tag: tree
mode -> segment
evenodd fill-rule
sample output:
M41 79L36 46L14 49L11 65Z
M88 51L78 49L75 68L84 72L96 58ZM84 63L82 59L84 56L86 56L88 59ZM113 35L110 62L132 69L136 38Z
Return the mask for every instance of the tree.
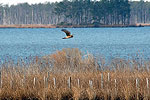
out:
M150 22L150 2L144 2L143 0L139 1L118 0L102 0L98 1L94 0L64 0L61 2L49 3L41 4L43 3L29 5L28 3L24 3L15 5L11 5L11 6L0 4L0 24L63 24L68 25L72 24L79 25L88 25L92 24L99 25L113 25L118 24L122 25L140 23L146 23Z

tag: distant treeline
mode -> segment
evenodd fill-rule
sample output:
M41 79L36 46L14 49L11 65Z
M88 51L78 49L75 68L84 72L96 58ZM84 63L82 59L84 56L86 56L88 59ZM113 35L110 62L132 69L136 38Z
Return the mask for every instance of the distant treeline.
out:
M101 1L93 0L63 0L62 2L48 3L40 4L42 3L29 5L28 3L24 3L10 6L1 4L0 7L0 24L4 25L15 24L52 24L59 25L57 24L64 25L114 25L124 25L140 23L149 23L150 21L150 2L144 2L143 0L139 1L119 0L99 0Z

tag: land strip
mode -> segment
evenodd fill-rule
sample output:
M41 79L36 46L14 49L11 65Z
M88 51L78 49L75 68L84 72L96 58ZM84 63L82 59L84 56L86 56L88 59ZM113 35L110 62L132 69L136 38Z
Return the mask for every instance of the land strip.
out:
M98 28L103 27L139 27L150 26L150 24L146 23L148 24L139 23L138 24L126 25L58 25L44 24L28 24L14 25L0 25L0 28L89 28L100 27Z

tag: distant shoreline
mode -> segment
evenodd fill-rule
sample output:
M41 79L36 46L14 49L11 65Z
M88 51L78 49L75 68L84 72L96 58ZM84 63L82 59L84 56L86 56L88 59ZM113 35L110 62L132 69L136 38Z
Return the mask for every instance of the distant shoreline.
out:
M139 24L125 25L54 25L46 24L48 25L44 24L24 24L20 25L0 25L0 28L96 28L107 27L105 28L110 27L110 28L113 27L111 28L116 27L139 27L150 26L150 24Z

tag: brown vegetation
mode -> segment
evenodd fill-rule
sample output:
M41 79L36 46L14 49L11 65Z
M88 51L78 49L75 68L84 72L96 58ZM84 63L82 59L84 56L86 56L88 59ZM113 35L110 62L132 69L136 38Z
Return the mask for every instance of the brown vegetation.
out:
M128 25L96 25L96 26L92 24L88 25L56 25L46 24L48 25L44 24L27 24L13 25L15 24L9 25L0 25L0 28L87 28L102 27L139 27L150 26L150 24L144 24L140 23L142 24L139 23L138 24Z
M0 25L0 28L57 28L55 27L57 26L53 25L48 24L50 25L37 24L21 24L19 25L14 24L10 25Z
M141 100L145 99L146 100L150 99L149 81L150 77L149 69L150 61L144 61L141 59L130 59L126 60L120 59L116 59L112 60L110 64L105 64L105 60L100 57L96 58L90 54L86 53L86 54L82 53L78 48L71 49L67 48L69 49L64 49L48 56L43 57L41 58L37 57L28 63L24 63L22 59L16 64L10 61L5 63L1 65L1 74L0 95L0 99L3 100L17 100L15 99L22 100L137 100L137 99Z

